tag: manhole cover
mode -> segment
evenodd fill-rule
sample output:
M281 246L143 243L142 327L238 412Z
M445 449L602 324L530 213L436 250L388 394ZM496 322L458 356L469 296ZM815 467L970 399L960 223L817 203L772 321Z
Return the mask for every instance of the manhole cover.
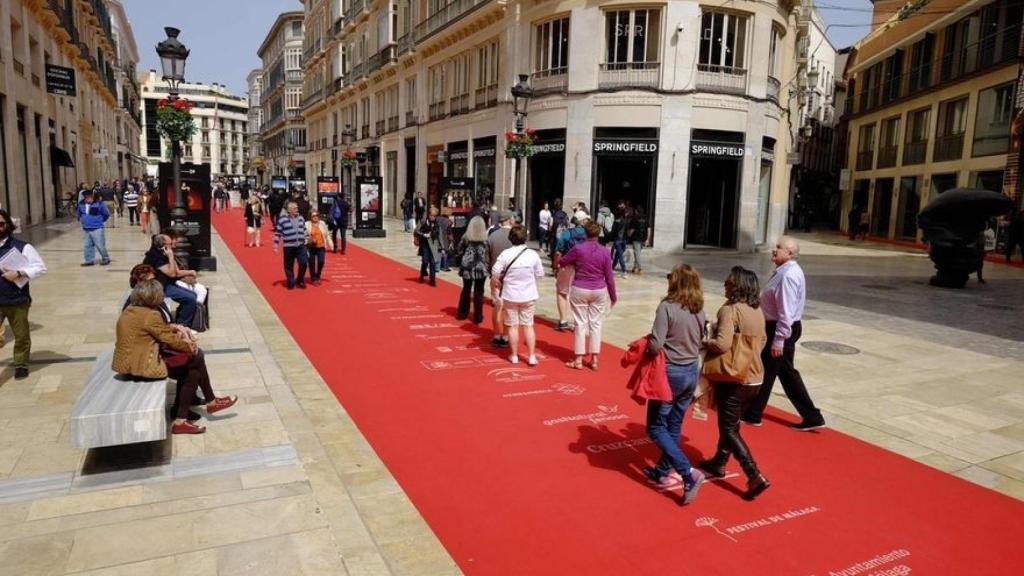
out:
M801 343L802 346L810 350L822 353L841 355L852 355L859 354L860 350L854 347L838 343L825 341L806 341Z
M861 286L870 289L878 290L893 291L898 290L898 288L894 286L877 284L866 284Z
M981 303L977 306L989 309L1005 311L1011 311L1016 310L1016 307L1008 305L1001 304L987 303Z

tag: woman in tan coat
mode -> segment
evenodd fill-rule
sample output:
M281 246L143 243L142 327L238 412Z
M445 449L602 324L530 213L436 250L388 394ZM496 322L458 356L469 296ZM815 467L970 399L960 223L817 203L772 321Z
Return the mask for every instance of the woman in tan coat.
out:
M765 323L759 300L760 289L756 274L737 265L731 271L724 284L727 302L718 311L716 324L706 345L707 354L706 361L731 352L736 334L748 337L752 342L752 359L742 382L716 381L711 376L714 399L717 406L719 437L716 454L709 460L702 460L698 466L711 478L720 478L726 476L725 466L731 454L738 460L748 479L748 488L743 497L748 500L752 500L769 487L770 483L760 472L748 447L741 435L739 427L740 417L746 403L757 396L763 379L764 369L759 353L766 343Z
M155 280L143 280L135 286L130 297L128 306L121 314L117 322L115 348L111 367L117 373L135 378L154 379L173 378L179 382L176 414L171 430L173 434L199 434L205 432L205 427L196 425L187 420L190 401L195 395L197 388L202 388L208 415L229 408L237 402L237 396L217 398L212 389L203 353L194 341L183 337L179 331L165 321L158 309L164 299L162 286Z

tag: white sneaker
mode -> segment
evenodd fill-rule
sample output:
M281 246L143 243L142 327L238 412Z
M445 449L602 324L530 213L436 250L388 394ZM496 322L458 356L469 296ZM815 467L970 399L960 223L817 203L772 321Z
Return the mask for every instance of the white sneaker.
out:
M519 360L517 355L509 355L509 360L511 364L518 364Z
M538 360L535 355L530 355L527 361L527 364L532 367L538 365Z

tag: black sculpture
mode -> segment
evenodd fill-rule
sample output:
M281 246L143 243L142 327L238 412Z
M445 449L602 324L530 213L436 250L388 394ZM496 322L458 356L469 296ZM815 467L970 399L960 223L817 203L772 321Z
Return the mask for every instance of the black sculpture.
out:
M918 224L929 247L929 255L935 266L936 274L929 280L932 286L951 288L963 288L969 276L978 270L984 257L983 241L979 238L988 219L1009 212L1013 205L1011 200L1002 193L979 189L956 188L938 195L918 214Z

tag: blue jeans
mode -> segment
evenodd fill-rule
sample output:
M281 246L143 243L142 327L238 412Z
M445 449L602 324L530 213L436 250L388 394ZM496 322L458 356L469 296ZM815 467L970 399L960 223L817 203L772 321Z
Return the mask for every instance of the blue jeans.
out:
M429 245L424 244L420 246L421 264L419 279L422 281L426 275L429 275L431 283L435 282L435 279L437 271L437 264L434 259L432 250Z
M621 270L622 274L626 274L626 265L624 256L625 250L625 243L621 240L617 240L613 242L612 253L612 267L614 271L616 265L619 265Z
M176 323L185 326L191 326L196 310L198 304L197 301L196 293L190 290L183 288L172 282L164 287L165 296L171 299L178 304Z
M304 285L305 275L307 270L308 258L308 253L305 246L296 246L292 247L283 247L284 266L287 284L288 287L294 287L296 283ZM297 281L294 268L296 261L298 262L298 268Z
M662 476L674 468L685 479L689 477L692 465L679 446L682 425L686 410L692 400L699 378L698 361L686 365L666 364L667 375L674 400L670 402L652 400L647 403L647 433L663 452L656 468Z
M325 262L326 247L320 247L308 246L308 256L309 268L311 280L315 282L320 280Z
M95 257L95 251L99 251L103 263L110 263L110 258L105 243L105 232L103 228L96 229L84 229L84 262L88 264L94 263Z

